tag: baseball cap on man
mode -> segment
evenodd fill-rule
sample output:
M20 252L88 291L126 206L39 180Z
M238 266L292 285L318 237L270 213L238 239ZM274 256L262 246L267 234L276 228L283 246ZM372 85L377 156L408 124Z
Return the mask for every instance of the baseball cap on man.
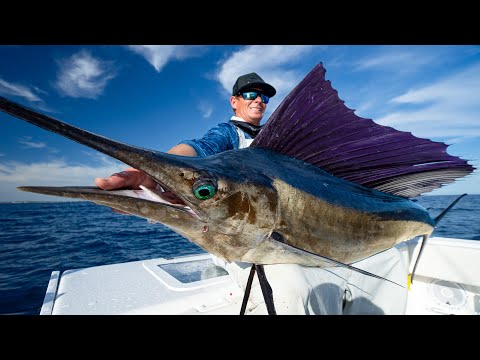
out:
M276 90L271 84L265 83L263 79L257 74L253 72L253 73L246 74L239 77L236 81L233 87L232 96L234 96L238 93L244 90L254 88L258 88L262 90L267 97L272 97L276 94Z

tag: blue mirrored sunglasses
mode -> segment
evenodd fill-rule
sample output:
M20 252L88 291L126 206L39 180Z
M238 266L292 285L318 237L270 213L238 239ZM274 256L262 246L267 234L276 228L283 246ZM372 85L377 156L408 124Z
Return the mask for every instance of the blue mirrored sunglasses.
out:
M253 91L249 91L247 92L241 92L242 97L246 100L255 100L259 95L261 98L263 103L267 104L269 101L269 97L259 92Z

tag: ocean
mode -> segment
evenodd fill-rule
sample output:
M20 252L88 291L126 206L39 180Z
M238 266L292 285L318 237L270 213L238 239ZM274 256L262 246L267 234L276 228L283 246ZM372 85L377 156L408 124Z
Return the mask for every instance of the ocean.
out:
M51 272L57 270L64 270L156 258L205 253L204 250L158 223L151 223L142 218L114 213L110 208L83 201L68 202L0 203L0 314L25 315L38 315L40 311ZM480 240L480 195L468 195L459 201L441 221L432 236ZM432 217L436 216L455 199L456 195L422 196L415 199L428 210Z

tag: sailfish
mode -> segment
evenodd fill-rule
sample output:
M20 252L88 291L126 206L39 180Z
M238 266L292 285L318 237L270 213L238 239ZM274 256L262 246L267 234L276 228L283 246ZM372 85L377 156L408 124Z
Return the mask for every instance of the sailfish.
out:
M238 261L261 265L287 263L321 267L344 266L371 276L375 275L356 268L351 264L419 236L423 237L422 248L439 220L431 217L426 209L411 199L469 175L476 169L465 160L448 154L446 144L415 136L358 116L346 106L325 76L326 69L319 62L283 100L268 119L260 133L248 148L232 150L205 157L188 157L170 154L118 142L71 125L1 97L0 109L9 114L97 150L148 174L157 184L155 189L130 190L124 189L105 191L95 187L51 187L23 186L18 189L38 193L87 200L161 223L213 254L228 261ZM164 191L175 194L177 201L170 203L161 196ZM257 266L259 279L263 269Z

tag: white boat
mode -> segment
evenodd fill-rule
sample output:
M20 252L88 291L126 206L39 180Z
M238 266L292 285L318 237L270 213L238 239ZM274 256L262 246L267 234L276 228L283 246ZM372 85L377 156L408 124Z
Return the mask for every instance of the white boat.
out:
M209 254L170 258L162 258L69 270L63 272L53 271L47 289L40 315L68 315L173 314L239 314L244 293L223 269L215 266ZM414 279L409 288L406 315L444 314L469 315L480 314L480 241L449 238L432 237L428 240L416 269ZM418 238L396 245L412 269L419 252L420 242Z

